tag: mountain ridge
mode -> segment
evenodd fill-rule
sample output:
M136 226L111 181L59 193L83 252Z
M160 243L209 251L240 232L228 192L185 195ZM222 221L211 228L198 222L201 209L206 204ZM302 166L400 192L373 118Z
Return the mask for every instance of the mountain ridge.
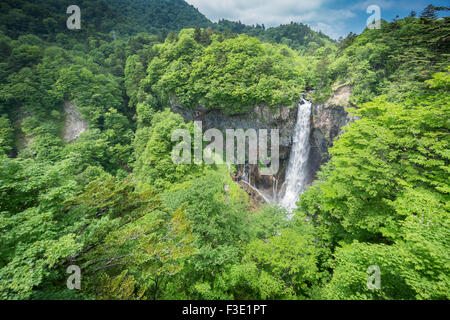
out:
M295 49L303 48L313 41L320 46L333 40L320 32L313 31L309 26L301 23L293 23L270 28L266 30L263 25L249 26L235 21L221 20L217 23L213 23L197 9L183 0L111 0L107 2L103 0L95 1L82 0L77 3L81 11L81 30L67 30L66 23L69 16L66 12L67 8L73 3L69 0L5 0L0 5L0 30L6 35L14 39L25 34L33 34L44 38L50 41L55 41L58 34L64 34L80 39L93 37L105 38L105 35L114 33L118 38L147 32L154 34L160 34L164 39L170 31L177 32L185 28L201 27L205 29L210 28L214 30L241 34L245 33L258 38L262 41L287 44Z

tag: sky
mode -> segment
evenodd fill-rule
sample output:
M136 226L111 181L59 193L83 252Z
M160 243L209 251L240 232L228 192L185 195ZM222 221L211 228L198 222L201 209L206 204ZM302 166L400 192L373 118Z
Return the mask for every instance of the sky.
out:
M349 32L360 33L366 28L367 20L373 13L367 13L367 8L372 5L380 6L381 18L391 22L396 16L405 17L413 10L419 13L430 3L436 6L449 6L449 0L367 0L362 1L348 0L225 0L186 0L211 20L216 22L220 19L224 19L241 22L248 25L263 24L267 27L273 27L283 24L287 24L292 21L306 24L316 31L320 30L334 39L338 39L341 36L345 37Z

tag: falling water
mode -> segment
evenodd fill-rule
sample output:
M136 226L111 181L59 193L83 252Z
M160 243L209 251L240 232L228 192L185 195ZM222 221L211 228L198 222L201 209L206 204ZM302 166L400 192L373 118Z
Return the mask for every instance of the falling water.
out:
M277 202L278 200L278 180L274 175L273 180L274 180L273 184L273 188L272 192L273 196L272 197L274 202Z
M311 102L305 100L298 106L298 116L293 139L293 144L287 169L286 176L285 185L282 189L286 188L284 195L280 200L279 204L290 212L291 212L296 208L296 204L299 199L299 195L305 190L307 181L307 161L309 156L310 148L309 138L310 132Z

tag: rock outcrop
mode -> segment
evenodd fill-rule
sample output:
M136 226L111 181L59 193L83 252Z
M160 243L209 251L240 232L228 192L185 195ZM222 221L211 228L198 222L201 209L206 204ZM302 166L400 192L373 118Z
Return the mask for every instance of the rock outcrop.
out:
M225 114L220 110L208 110L200 108L194 110L186 109L178 104L174 104L171 109L175 113L179 114L184 118L186 122L195 121L202 121L203 130L207 130L213 128L217 129L223 132L227 129L253 129L257 130L262 129L268 130L275 129L280 129L280 155L283 160L289 156L289 149L292 143L292 138L295 126L297 113L297 108L284 106L275 109L264 106L255 106L252 111L244 114L232 115Z
M286 167L288 163L293 140L294 131L297 120L298 106L272 108L265 106L255 106L250 112L236 115L228 115L220 110L208 110L200 107L194 110L185 108L173 98L171 102L171 108L173 112L181 115L186 122L201 121L203 131L214 128L223 132L227 129L256 129L280 129L280 171L274 176L262 176L257 165L238 166L239 171L233 178L238 182L243 179L250 184L250 188L246 185L244 189L257 188L265 197L273 199L282 187L285 180ZM341 134L343 127L353 120L345 109L350 106L351 87L343 86L337 90L333 96L324 103L312 105L311 128L311 150L308 165L310 173L308 181L312 183L319 168L331 158L327 150L333 145L333 141Z
M66 143L71 142L77 139L81 134L87 130L89 126L89 121L82 119L81 115L76 106L69 101L64 102L64 111L66 115L66 119L65 120L63 138Z
M336 90L333 96L323 103L319 104L313 104L312 114L311 137L311 150L309 162L312 174L311 179L314 179L315 173L319 170L320 166L329 161L331 157L328 151L338 137L342 134L343 128L351 122L356 121L355 117L349 115L349 113L345 109L354 107L350 104L351 89L349 86L343 86Z

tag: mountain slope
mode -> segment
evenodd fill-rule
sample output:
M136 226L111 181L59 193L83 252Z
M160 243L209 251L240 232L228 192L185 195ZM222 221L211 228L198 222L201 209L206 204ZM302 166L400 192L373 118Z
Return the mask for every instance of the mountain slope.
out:
M315 32L306 25L299 23L293 23L265 30L263 26L248 26L238 22L222 20L217 23L213 23L195 8L182 0L98 0L94 1L82 0L76 3L81 9L81 30L67 30L66 21L70 15L66 13L67 8L74 3L70 0L3 0L0 4L0 31L14 39L24 34L33 34L55 42L57 34L65 34L76 39L97 38L103 34L110 34L113 30L118 37L128 36L141 32L149 32L155 34L161 34L164 38L170 30L177 32L183 28L194 27L211 28L222 32L245 33L258 38L264 42L283 43L295 49L301 49L315 42L319 47L333 40L319 32Z
M222 31L226 31L228 30L235 33L245 33L256 37L265 42L280 43L285 44L294 49L300 49L305 47L314 42L315 43L320 46L334 41L332 39L323 33L312 30L309 26L302 23L291 22L290 24L282 25L275 27L265 29L264 25L249 26L241 23L242 22L236 22L225 20L221 20L216 24L216 28Z
M84 0L76 2L81 12L81 30L74 32L67 29L66 22L69 16L66 12L67 8L74 3L70 0L32 0L28 1L20 0L4 0L0 5L0 30L9 36L15 38L20 35L30 33L41 36L53 37L56 33L65 33L73 35L88 37L99 33L109 33L114 30L120 35L127 35L139 32L153 32L164 29L176 31L186 27L192 27L196 26L207 27L213 24L196 9L182 0L133 0L90 1Z
M212 22L191 5L182 0L111 0L109 3L111 7L117 10L130 19L136 26L143 27L150 32L154 29L165 28L169 30L179 30L186 27L193 27L198 26L206 28L212 26Z

